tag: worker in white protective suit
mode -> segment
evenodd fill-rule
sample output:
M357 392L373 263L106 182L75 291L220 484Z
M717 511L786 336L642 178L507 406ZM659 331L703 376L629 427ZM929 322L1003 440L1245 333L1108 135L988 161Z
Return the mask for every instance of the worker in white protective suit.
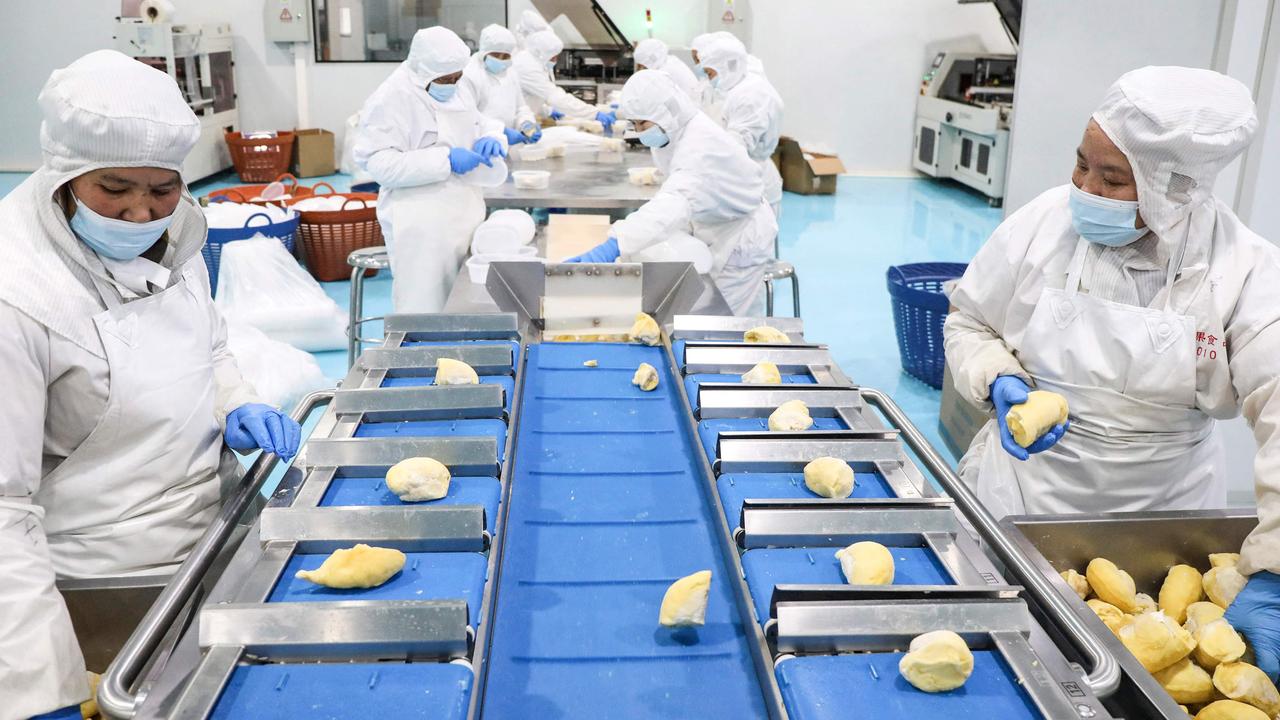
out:
M701 88L692 70L682 62L670 56L668 47L662 40L650 38L640 41L635 47L634 58L637 71L645 69L657 70L669 76L678 87L697 103L701 101Z
M549 30L543 30L527 37L523 48L516 53L514 64L525 98L525 103L536 113L557 120L566 117L576 120L597 120L610 132L616 119L616 113L599 111L557 85L554 76L554 69L564 44L555 33Z
M761 166L764 182L764 196L777 216L780 212L783 188L781 176L772 158L780 137L783 112L783 103L778 93L764 76L750 73L746 70L747 50L737 38L727 33L715 35L705 46L701 56L701 64L712 86L721 97L721 113L724 126L731 135L742 142L749 156Z
M764 265L772 258L772 244L777 231L776 218L762 198L763 186L759 166L747 156L740 143L699 110L668 76L650 69L632 75L622 90L620 113L635 124L642 143L651 148L655 164L666 178L654 198L624 219L612 224L608 241L569 262L607 263L627 259L647 248L687 232L707 245L712 253L712 277L735 315L758 315L762 309Z
M950 298L955 310L945 322L946 356L960 395L996 411L961 462L961 475L994 515L1219 508L1225 504L1223 447L1214 431L1215 421L1244 413L1259 445L1255 465L1260 526L1245 541L1239 567L1245 574L1280 571L1280 249L1250 231L1212 192L1216 175L1250 143L1258 124L1248 89L1235 80L1207 70L1150 66L1123 75L1110 89L1086 128L1070 183L1047 191L1004 221L976 256ZM1003 416L1032 387L1064 394L1070 407L1071 427L1057 426L1025 450L1013 441Z
M508 145L537 142L541 137L541 130L534 115L525 102L518 75L511 67L516 49L516 38L510 31L498 25L489 25L482 30L478 50L464 68L462 81L476 100L477 108L482 114L502 124Z
M207 232L204 216L179 176L182 161L199 137L200 123L169 76L116 51L94 52L53 73L39 96L43 166L0 202L0 371L5 386L0 395L0 701L0 720L23 718L80 704L89 698L85 664L55 579L170 574L191 550L218 512L224 481L235 480L238 464L223 443L245 452L261 448L289 458L296 452L302 431L288 416L258 402L227 348L225 325L211 298L208 274L200 253Z
M550 31L551 27L539 12L533 9L527 9L522 12L519 20L513 30L517 43L517 49L524 49L529 36L541 31Z
M355 154L356 162L380 184L377 212L392 266L394 308L397 313L436 313L442 311L465 256L474 230L486 217L482 188L505 182L507 142L501 122L480 114L469 86L460 82L470 50L457 35L442 26L418 30L413 39L407 60L372 94L363 107Z

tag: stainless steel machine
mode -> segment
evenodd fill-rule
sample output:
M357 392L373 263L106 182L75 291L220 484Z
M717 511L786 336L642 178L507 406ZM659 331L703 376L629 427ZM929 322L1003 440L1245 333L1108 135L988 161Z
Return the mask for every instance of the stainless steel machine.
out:
M229 24L190 25L148 21L138 17L122 17L117 19L114 38L115 49L165 72L173 77L188 104L201 121L201 137L184 162L182 176L189 183L229 168L233 165L224 138L226 132L239 129L239 122L234 81L232 52L233 40Z
M557 265L494 263L486 286L503 313L390 316L383 345L364 352L336 392L307 400L328 405L297 461L260 513L253 502L271 461L261 460L134 632L104 678L99 704L115 718L421 717L442 718L706 717L819 719L876 717L1087 718L1132 717L1105 702L1121 679L1116 659L1053 584L1009 538L886 394L854 385L797 319L683 315L704 294L703 281L687 264ZM959 631L975 653L975 671L962 691L920 693L898 676L897 663L911 637L937 628ZM328 590L295 578L333 550L360 541L399 549L409 556L404 569L384 585L368 590ZM382 479L393 463L422 454L443 461L454 475L447 499L404 505ZM705 626L663 629L656 620L663 593L673 580L701 569L714 573ZM834 551L862 538L888 545L898 566L894 586L844 585ZM857 471L857 488L847 500L821 499L805 489L802 466L822 455L843 458ZM554 341L575 335L610 336L636 307L652 314L665 329L659 345ZM817 422L807 433L767 432L767 417L777 404L804 399ZM438 358L467 361L481 376L475 386L433 386ZM742 332L766 321L789 336L788 345L745 345ZM780 385L743 385L741 373L767 359L784 374ZM646 394L629 382L642 361L657 368L660 387ZM1005 569L995 565L962 528L966 520ZM233 554L225 571L210 570L219 554ZM949 497L926 481L922 466Z
M633 45L597 0L533 0L532 4L551 25L565 42L565 48L557 62L556 71L557 84L587 103L604 104L611 91L620 89L634 71Z
M1013 108L1016 55L938 52L922 80L917 104L912 163L914 168L933 177L954 179L986 195L991 206L999 206L1004 198L1009 140L1009 121Z

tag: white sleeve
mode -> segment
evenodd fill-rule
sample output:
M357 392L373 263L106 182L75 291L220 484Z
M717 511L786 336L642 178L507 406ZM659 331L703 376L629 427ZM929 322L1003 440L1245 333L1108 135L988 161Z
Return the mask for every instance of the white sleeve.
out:
M572 118L582 120L594 119L598 111L595 107L586 103L557 85L552 84L552 90L547 100L548 104L556 110Z
M723 112L725 123L725 127L729 134L741 142L749 155L759 146L768 133L770 126L770 119L767 109L764 105L747 101L740 101L724 107Z
M396 96L389 94L380 98L381 102L372 103L362 111L353 153L357 165L367 171L381 186L391 189L424 185L444 181L450 177L449 148L444 146L412 148L405 131L410 121L390 106Z
M0 354L0 365L5 375L5 390L0 393L0 436L5 439L0 445L0 501L6 498L31 498L38 489L42 473L42 462L50 366L50 343L47 329L9 305L0 302Z
M692 220L692 209L686 193L686 184L697 179L677 171L664 182L658 193L654 197L624 219L613 223L610 234L617 239L620 252L625 256L634 254L668 239L677 232L689 232Z
M594 107L582 101L555 84L546 70L529 57L518 57L514 65L519 74L520 82L524 94L538 99L561 113L576 119L593 119L597 112Z

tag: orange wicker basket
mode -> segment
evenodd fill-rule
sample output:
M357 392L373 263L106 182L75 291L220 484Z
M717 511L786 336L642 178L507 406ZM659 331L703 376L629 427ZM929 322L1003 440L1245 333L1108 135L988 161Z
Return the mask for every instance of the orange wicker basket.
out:
M255 184L235 186L209 192L205 197L211 200L218 198L225 198L233 202L266 205L270 204L283 205L293 199L308 197L314 194L314 188L302 185L294 175L285 173L276 177L272 182L281 182L285 187L286 193L289 197L283 201L252 200L261 196L269 184Z
M292 131L279 131L276 137L251 139L245 138L239 131L227 132L225 138L233 163L242 181L252 183L266 183L285 172L289 168L295 136Z
M310 272L319 282L349 279L352 270L346 259L353 250L383 245L383 236L377 219L375 206L369 204L378 198L376 193L333 193L348 199L339 211L299 211L298 247ZM366 272L366 277L376 274L375 269ZM304 198L287 202L291 205Z

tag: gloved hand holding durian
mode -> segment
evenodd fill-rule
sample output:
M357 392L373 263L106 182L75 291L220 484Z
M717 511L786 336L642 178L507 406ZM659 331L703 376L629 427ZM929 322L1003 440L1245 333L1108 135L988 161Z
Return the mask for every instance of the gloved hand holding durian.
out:
M1024 381L1015 376L1000 376L991 384L990 395L999 429L1002 446L1009 454L1021 461L1027 461L1031 455L1045 451L1057 443L1069 428L1067 401L1059 394L1043 391L1032 391Z

